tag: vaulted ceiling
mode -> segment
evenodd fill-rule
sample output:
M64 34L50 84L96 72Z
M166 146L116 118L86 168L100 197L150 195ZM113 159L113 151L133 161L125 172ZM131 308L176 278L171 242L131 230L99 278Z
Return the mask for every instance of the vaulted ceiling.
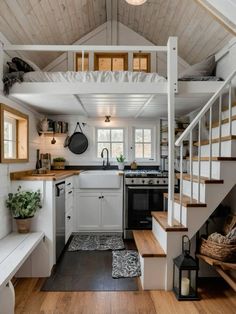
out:
M169 36L179 36L179 55L190 64L198 61L215 52L224 46L233 36L204 9L194 0L148 0L143 6L132 6L126 3L125 0L112 0L117 2L117 16L119 21L157 45L165 45ZM0 31L11 43L18 44L71 44L100 25L107 21L107 11L106 0L0 0ZM40 66L44 66L57 56L53 53L44 53L40 55L34 55L34 60Z

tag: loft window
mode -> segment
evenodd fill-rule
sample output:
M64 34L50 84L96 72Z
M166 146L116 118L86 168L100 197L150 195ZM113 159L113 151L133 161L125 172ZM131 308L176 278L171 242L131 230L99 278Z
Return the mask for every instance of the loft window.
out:
M134 158L137 160L154 160L154 145L155 141L154 136L154 132L153 128L134 128Z
M124 154L124 129L118 128L98 128L96 133L97 153L97 158L101 158L101 153L103 148L107 148L108 149L110 158L117 158L115 157L121 154Z
M0 104L0 116L1 138L1 151L0 158L2 163L24 162L28 161L28 116L18 111L3 104Z
M82 53L76 53L76 71L82 71L82 57ZM84 71L88 71L89 69L89 55L90 54L86 53L84 55L84 69L83 69Z
M150 72L150 54L148 53L134 53L133 56L133 70L134 72L138 71L145 72Z
M128 54L126 53L95 53L94 58L94 70L101 71L123 71L128 70Z

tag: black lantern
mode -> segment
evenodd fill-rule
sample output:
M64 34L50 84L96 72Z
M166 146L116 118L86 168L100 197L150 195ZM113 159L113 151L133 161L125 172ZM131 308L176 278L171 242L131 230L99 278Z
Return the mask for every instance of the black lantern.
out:
M177 257L173 260L174 264L173 275L173 289L178 300L200 300L197 293L197 289L198 273L199 268L197 262L194 258L190 256L190 240L185 234L182 238L182 254Z

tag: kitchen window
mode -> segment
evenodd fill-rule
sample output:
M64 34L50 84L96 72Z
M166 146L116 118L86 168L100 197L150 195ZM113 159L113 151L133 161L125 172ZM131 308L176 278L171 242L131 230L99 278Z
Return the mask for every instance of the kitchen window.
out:
M3 104L0 104L0 112L1 144L1 148L0 161L3 163L7 163L28 162L28 147L29 143L28 132L28 116L18 111Z
M97 128L96 132L97 158L101 158L101 153L103 148L107 148L108 149L110 158L115 159L117 155L124 154L124 129L120 128Z
M154 128L134 128L134 158L137 160L154 160L154 152L155 144L154 146L155 141L154 134Z

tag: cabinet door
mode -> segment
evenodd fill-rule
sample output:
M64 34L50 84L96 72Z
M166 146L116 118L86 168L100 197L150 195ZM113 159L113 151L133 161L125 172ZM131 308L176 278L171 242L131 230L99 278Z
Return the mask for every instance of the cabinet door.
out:
M123 215L122 198L122 194L118 193L102 193L103 198L102 199L102 216L101 227L103 230L118 231L122 231L122 219Z
M77 204L76 203L77 213L77 227L78 231L83 230L87 231L94 230L98 230L100 229L101 221L101 194L99 193L78 193Z
M66 244L70 236L73 231L73 208L71 208L67 213L66 211L65 218L65 244Z

